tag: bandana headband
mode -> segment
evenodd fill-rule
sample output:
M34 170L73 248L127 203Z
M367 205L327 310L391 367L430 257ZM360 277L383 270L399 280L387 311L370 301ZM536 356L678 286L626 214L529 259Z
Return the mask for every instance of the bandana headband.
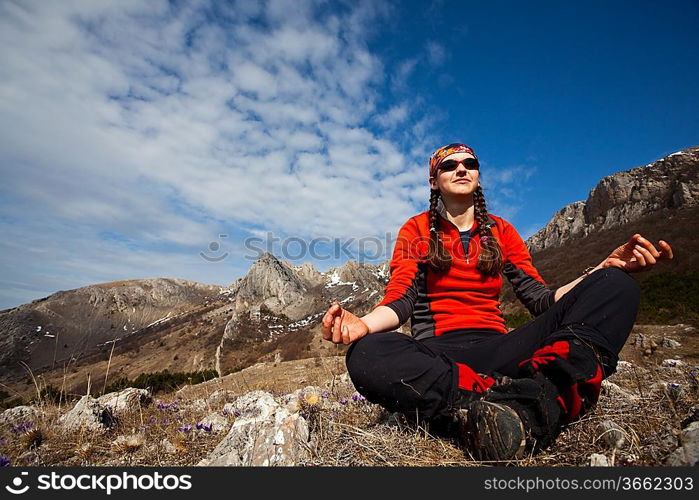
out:
M478 162L478 158L472 148L467 145L460 143L452 143L436 150L431 157L429 163L430 168L429 171L430 178L435 177L438 167L444 158L455 153L470 153Z

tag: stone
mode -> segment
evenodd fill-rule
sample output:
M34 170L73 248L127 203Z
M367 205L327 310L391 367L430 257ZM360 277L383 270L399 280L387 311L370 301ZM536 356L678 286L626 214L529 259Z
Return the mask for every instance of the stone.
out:
M0 428L19 425L34 421L38 419L40 415L39 411L35 408L31 406L17 406L6 410L0 414Z
M169 455L177 454L177 450L176 446L167 439L163 439L160 443L163 452Z
M610 466L609 461L605 455L593 453L589 458L589 463L591 467L606 467Z
M199 466L294 466L303 455L309 437L309 431L305 419L298 413L292 413L277 403L270 394L262 391L254 391L241 397L233 403L225 406L237 417L228 433L208 457L198 462Z
M690 408L688 416L682 421L681 425L682 429L687 427L694 422L699 421L699 405L696 405Z
M199 423L209 425L211 425L211 433L216 434L228 431L231 427L231 423L228 418L219 412L215 412L210 414L203 418L199 419ZM202 429L198 429L197 432L200 433L206 433L207 431Z
M672 368L684 366L684 362L680 360L674 359L666 359L661 362L661 367L668 367Z
M665 348L678 348L682 346L683 345L679 342L671 338L667 337L663 337L662 341L661 342L661 346Z
M607 380L602 380L602 391L606 396L616 400L622 400L628 402L630 402L638 400L639 396L632 393L622 388L618 385L614 383Z
M136 411L141 407L146 406L152 402L152 395L147 389L127 388L118 392L108 393L96 399L100 405L111 408L114 415L118 416L125 413Z
M58 419L58 424L66 431L78 431L82 429L90 431L101 432L105 431L117 423L116 418L111 408L101 404L94 398L88 395L84 395L76 404L72 409Z
M609 447L620 449L627 443L627 435L626 431L613 421L608 419L601 422L599 426L599 430L601 433L597 438Z
M227 403L234 401L238 396L234 391L226 390L217 390L207 397L206 400L212 408L220 408Z
M696 466L699 462L699 422L694 421L682 431L680 438L680 447L675 450L666 460L666 465L671 466Z

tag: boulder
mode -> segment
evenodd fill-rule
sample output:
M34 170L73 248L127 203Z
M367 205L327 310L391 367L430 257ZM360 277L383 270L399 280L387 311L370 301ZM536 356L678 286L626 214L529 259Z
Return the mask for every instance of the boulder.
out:
M602 391L606 396L611 398L617 401L632 402L638 400L639 396L628 391L622 388L618 385L605 379L602 383Z
M31 406L18 406L6 410L0 414L0 428L25 424L29 422L33 422L39 418L39 411L35 408Z
M599 430L600 434L597 438L609 447L619 449L625 445L627 441L627 435L626 431L613 421L608 419L601 422L599 426Z
M216 434L226 432L231 428L231 424L228 418L219 412L214 412L199 420L198 424L202 424L207 428L198 429L198 432L209 432Z
M100 404L98 400L88 395L81 398L71 410L59 418L58 423L65 431L77 431L83 429L90 431L101 432L106 430L116 424L116 418L111 407Z
M677 348L681 347L681 343L671 338L667 337L663 337L662 341L661 342L662 347L667 348Z
M97 398L97 402L102 406L111 408L115 416L137 410L141 407L146 406L152 402L152 395L147 389L127 388L118 392L109 393Z
M226 403L234 401L238 396L234 391L226 390L217 390L207 397L207 401L211 406L215 408L219 408L226 404Z
M241 397L233 403L224 407L236 418L228 433L208 457L199 462L199 466L294 466L304 452L304 446L309 438L308 426L304 418L299 413L293 413L275 401L271 394L261 391L253 391Z
M680 439L681 446L670 455L666 461L666 465L671 466L696 466L699 462L699 422L694 421L683 430Z

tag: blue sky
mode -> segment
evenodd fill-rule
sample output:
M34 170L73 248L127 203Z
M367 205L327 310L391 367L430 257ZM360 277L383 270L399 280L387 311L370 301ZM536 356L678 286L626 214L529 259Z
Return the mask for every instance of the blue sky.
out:
M49 1L0 2L0 233L0 308L12 307L60 290L119 279L173 277L226 286L245 273L258 249L273 236L278 254L283 244L294 262L312 261L321 271L359 254L360 243L375 261L405 219L427 208L426 161L433 149L453 140L470 143L479 155L490 211L511 221L525 238L537 231L564 205L583 199L603 176L649 163L672 152L699 144L699 33L699 5L696 1L650 2L408 2L271 0L263 2ZM315 240L315 256L303 252Z

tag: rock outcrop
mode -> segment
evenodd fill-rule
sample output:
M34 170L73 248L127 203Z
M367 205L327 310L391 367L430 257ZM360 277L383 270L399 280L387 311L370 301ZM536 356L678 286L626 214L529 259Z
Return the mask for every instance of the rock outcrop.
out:
M117 420L111 408L98 402L95 398L85 394L76 404L72 409L58 419L58 424L67 432L71 432L83 430L91 432L104 432L116 424Z
M590 192L586 201L578 201L566 206L554 215L547 225L527 240L527 245L532 253L558 246L571 239L586 236L592 232L623 225L664 209L679 209L699 206L699 147L693 147L667 156L648 165L617 173L603 178Z
M304 444L309 440L309 431L306 421L299 413L293 412L278 403L269 393L261 391L253 391L241 397L233 403L226 406L226 410L235 415L236 419L228 433L208 457L199 462L199 466L294 466L304 450Z
M680 442L681 446L670 455L666 461L666 465L673 466L696 466L699 462L699 422L694 421L681 431Z

